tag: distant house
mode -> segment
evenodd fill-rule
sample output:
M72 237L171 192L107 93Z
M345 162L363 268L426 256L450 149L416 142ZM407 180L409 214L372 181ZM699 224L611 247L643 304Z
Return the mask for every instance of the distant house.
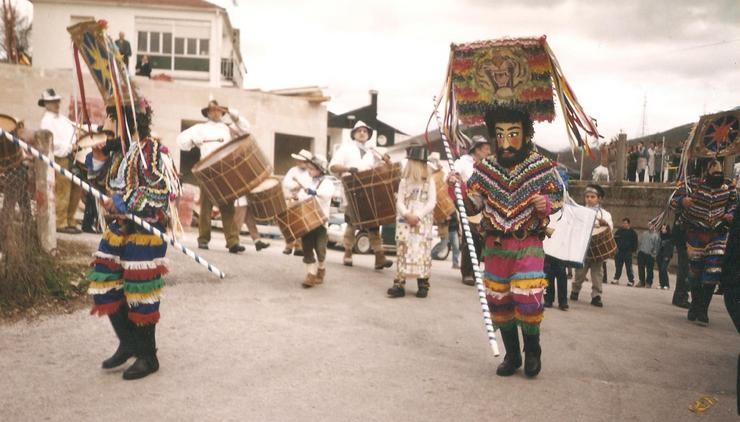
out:
M357 121L362 121L374 129L377 145L383 147L390 147L409 136L407 134L384 122L378 119L378 91L370 90L370 104L341 114L328 113L328 126L327 151L332 152L341 144L342 140L349 137L349 132L353 128Z
M74 66L71 43L66 28L82 21L103 19L108 22L108 34L116 40L119 32L124 32L131 45L133 55L130 60L129 70L132 75L136 65L144 55L149 56L154 74L163 73L176 80L187 81L213 87L230 86L243 87L246 70L240 53L239 30L232 27L227 11L223 8L202 0L33 0L34 10L32 41L34 52L33 67L44 69L68 69Z

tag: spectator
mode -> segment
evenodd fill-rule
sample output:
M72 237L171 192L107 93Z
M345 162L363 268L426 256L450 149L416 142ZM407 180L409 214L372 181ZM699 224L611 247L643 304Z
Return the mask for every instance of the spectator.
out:
M667 224L663 224L660 229L660 248L657 257L657 261L659 273L659 281L661 289L668 290L669 288L668 266L672 257L674 248L672 236L670 228Z
M640 234L638 249L638 253L637 257L638 261L638 275L640 282L636 287L643 287L650 288L652 287L655 258L656 258L660 247L660 237L653 228Z
M126 67L128 72L129 59L132 54L131 47L129 41L125 39L125 35L124 32L119 32L119 38L115 42L116 46L117 46L120 53L123 57L123 61Z
M636 178L637 168L638 154L634 146L629 149L629 152L627 158L627 181L635 182Z
M637 176L636 178L637 182L643 182L647 181L646 173L648 161L648 152L645 147L643 142L639 142L637 148L637 154L636 152L637 161L636 168Z
M452 269L460 269L460 255L459 238L458 229L459 225L457 213L456 212L451 215L448 225L448 242L450 250L452 254Z
M610 181L609 172L608 168L602 163L593 170L592 175L592 181L598 183L607 183Z
M137 66L136 69L136 75L142 76L146 76L148 78L152 77L151 76L152 68L150 63L149 62L149 58L147 55L143 55L141 61Z
M655 163L656 147L654 142L651 142L649 147L647 151L648 156L647 157L647 174L646 181L655 182L656 180L655 174L656 168Z
M614 234L615 241L617 244L617 252L615 256L615 271L614 280L610 283L615 284L619 284L619 280L621 276L622 268L623 263L628 279L628 286L634 286L634 274L631 266L632 260L632 254L637 250L638 242L637 235L634 229L630 228L630 222L629 218L623 218L621 226Z

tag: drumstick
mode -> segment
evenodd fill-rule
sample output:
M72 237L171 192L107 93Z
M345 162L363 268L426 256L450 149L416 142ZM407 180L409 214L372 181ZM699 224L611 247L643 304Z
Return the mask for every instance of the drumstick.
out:
M456 182L454 186L454 191L459 212L462 227L468 247L468 251L470 260L474 269L474 274L475 284L477 289L485 327L488 335L490 346L495 356L499 356L499 352L496 337L486 296L486 288L482 280L482 276L469 222L462 197L460 182ZM435 104L434 113L436 117L442 142L445 148L446 157L451 171L455 171L450 145L444 130L435 97Z
M223 138L219 138L217 139L207 140L203 140L202 143L208 143L219 142L219 143L223 142Z
M0 128L0 135L4 136L8 141L14 143L45 163L80 187L86 192L90 193L96 198L102 201L106 201L111 199L72 173L57 164L47 156L18 138ZM181 244L173 238L164 233L136 215L130 214L124 216L142 227L150 233L159 237L164 241L172 245L204 267L221 278L225 278L225 273L217 268L195 253Z

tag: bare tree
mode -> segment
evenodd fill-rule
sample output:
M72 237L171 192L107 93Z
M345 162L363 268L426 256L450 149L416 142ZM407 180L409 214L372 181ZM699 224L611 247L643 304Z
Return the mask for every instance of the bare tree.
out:
M28 18L19 14L16 4L8 0L2 0L2 16L0 16L0 24L2 27L0 33L0 61L16 64L30 64L29 50L30 46L30 35L32 26Z

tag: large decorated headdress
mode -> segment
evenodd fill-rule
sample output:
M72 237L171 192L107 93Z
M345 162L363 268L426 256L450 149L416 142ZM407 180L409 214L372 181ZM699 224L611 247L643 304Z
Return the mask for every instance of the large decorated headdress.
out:
M582 147L588 152L587 136L600 137L595 122L580 106L544 36L537 38L513 38L452 45L444 94L445 106L444 129L449 138L457 140L458 146L466 146L469 142L458 126L473 126L483 124L486 111L498 108L509 108L527 113L533 122L551 121L555 118L554 94L558 96L558 100L565 120L567 133L573 147Z

